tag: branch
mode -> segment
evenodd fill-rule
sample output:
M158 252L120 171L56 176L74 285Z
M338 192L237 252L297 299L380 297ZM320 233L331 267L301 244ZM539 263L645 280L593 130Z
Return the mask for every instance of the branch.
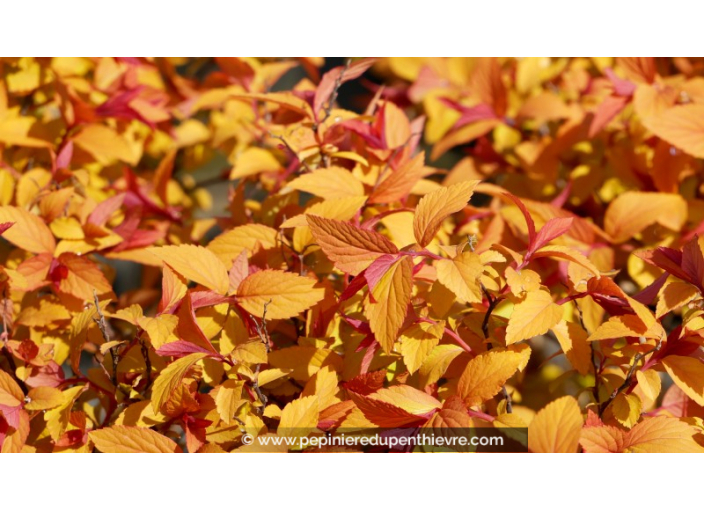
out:
M93 317L94 322L97 324L106 343L110 341L110 335L109 335L107 323L100 307L99 299L96 290L93 288L94 302L99 318ZM112 368L111 381L117 389L117 368L119 363L118 350L118 346L110 348L110 350L112 361Z
M318 125L323 123L330 117L333 107L338 95L339 89L341 87L344 74L347 72L352 62L351 58L348 58L345 63L343 68L336 80L331 94L327 105L324 110L325 115L324 115L323 119L318 122Z
M490 317L496 307L503 299L502 297L492 297L484 285L480 282L481 289L489 303L489 306L482 322L482 330L485 340L489 340L489 333L488 328ZM506 399L506 410L509 414L513 412L512 403L512 399L505 386L503 384L501 391L502 396ZM494 347L490 341L488 344L488 350Z
M257 333L262 342L264 343L267 353L269 353L271 348L271 342L266 325L266 315L268 306L271 302L271 299L264 304L261 323L252 315L250 313L250 319L254 322ZM269 399L264 395L259 386L258 378L260 370L260 364L256 364L254 372L254 377L252 384L253 389L262 405L262 407L258 413L262 415Z
M637 365L647 356L659 350L662 343L662 339L659 339L655 347L648 352L636 354L624 381L617 389L613 391L608 400L599 406L599 417L601 417L605 411L617 396L622 392L631 386L633 376L636 370Z

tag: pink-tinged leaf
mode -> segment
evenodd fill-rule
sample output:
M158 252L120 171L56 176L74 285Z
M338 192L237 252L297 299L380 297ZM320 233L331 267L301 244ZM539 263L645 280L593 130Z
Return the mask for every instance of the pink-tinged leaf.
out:
M377 259L364 271L364 275L371 292L374 289L381 278L398 259L398 255L383 255Z
M571 227L573 222L573 218L570 217L566 218L553 218L546 222L545 224L537 234L534 240L531 244L525 258L528 259L536 251L546 245L553 240L567 232Z
M56 166L58 170L60 170L68 168L72 159L73 155L73 141L69 140L60 151L57 156L56 162Z
M314 100L313 109L316 116L330 99L334 91L335 87L354 79L358 78L374 64L376 59L370 58L355 61L346 69L342 66L336 67L324 74L316 90Z
M367 285L367 281L365 277L365 273L363 272L353 278L353 279L348 285L346 289L341 294L338 302L341 303L354 296L356 293Z
M247 250L244 250L234 259L232 267L228 270L229 286L228 294L234 294L241 283L249 274L249 266L247 256Z
M611 82L614 88L614 91L618 96L629 97L633 95L636 89L636 84L628 80L618 77L611 68L606 68L604 73L608 78Z
M460 112L461 116L452 128L454 129L458 129L468 124L476 122L481 120L494 119L498 118L494 110L490 105L484 104L479 104L475 106L468 107L448 98L440 98L440 101L447 106Z
M511 199L518 207L522 213L526 221L528 232L529 242L529 246L533 246L535 242L536 236L535 224L527 208L523 202L519 198L512 194L508 192L502 193L507 197Z
M643 260L681 279L697 285L697 282L691 282L689 276L682 268L682 261L683 255L680 251L665 247L659 247L652 250L645 250L636 252L636 255Z
M213 306L231 301L227 296L223 296L207 289L206 291L191 291L190 295L192 306L194 311L201 308Z
M591 123L588 135L591 138L598 134L609 122L615 118L617 114L621 112L630 100L630 97L616 96L609 96L598 106Z
M203 353L211 357L218 357L220 356L196 344L183 340L179 340L174 342L166 343L156 350L156 353L161 356L170 356L179 358L189 354L198 353Z
M181 303L177 313L179 320L178 319L177 333L180 338L185 339L192 343L197 345L206 351L218 355L218 352L207 337L197 322L193 306L191 293L186 293Z
M374 356L381 348L381 345L371 336L364 339L366 340L371 339L371 344L367 348L363 357L360 367L360 373L363 374L367 373L369 369Z
M15 222L6 222L4 223L0 223L0 234L4 233L7 230L15 224Z
M123 203L125 198L125 193L120 193L100 202L90 214L88 218L87 222L99 227L103 227L115 212L119 210Z

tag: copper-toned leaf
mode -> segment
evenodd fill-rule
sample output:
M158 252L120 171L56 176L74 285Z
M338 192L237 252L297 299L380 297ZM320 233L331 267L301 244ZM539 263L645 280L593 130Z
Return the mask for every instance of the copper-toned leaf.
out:
M461 210L466 206L472 195L476 186L481 181L465 181L435 191L423 197L416 208L414 219L414 234L416 239L421 246L426 246L432 241L444 220L449 216Z

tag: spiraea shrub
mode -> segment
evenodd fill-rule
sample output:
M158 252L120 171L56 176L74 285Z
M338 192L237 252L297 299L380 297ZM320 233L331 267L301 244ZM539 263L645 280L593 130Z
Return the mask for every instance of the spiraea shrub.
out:
M704 60L684 58L491 58L277 59L23 58L0 60L0 418L1 452L236 452L297 449L246 443L243 437L314 437L342 430L429 429L450 435L455 428L502 428L533 452L704 451L704 237Z

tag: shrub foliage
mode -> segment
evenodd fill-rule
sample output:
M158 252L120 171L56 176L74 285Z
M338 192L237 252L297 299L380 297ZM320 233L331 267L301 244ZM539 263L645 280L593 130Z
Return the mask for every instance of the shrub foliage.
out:
M39 59L0 60L0 310L3 316L0 367L0 442L3 452L246 451L260 448L241 444L243 435L315 435L340 429L489 427L528 429L527 448L536 452L701 451L704 410L703 317L704 267L702 161L704 150L704 61L684 58L352 59L323 72L324 59Z

